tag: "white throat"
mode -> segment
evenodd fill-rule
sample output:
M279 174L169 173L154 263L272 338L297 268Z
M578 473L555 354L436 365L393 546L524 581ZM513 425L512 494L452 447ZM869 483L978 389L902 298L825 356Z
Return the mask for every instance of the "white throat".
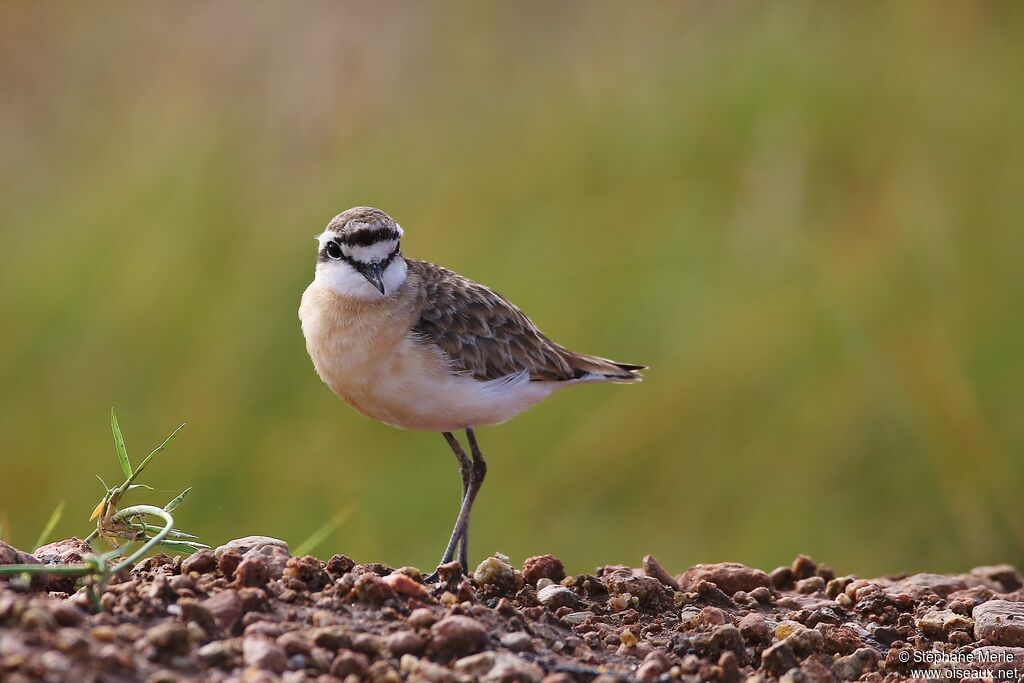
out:
M404 258L397 254L381 275L385 290L383 295L361 274L346 262L341 260L317 263L314 282L327 287L341 296L364 300L378 300L391 296L399 289L406 279L408 267Z

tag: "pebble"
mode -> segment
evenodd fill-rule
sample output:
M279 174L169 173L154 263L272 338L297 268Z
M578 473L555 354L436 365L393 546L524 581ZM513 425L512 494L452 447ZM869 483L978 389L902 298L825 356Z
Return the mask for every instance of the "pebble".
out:
M396 571L381 579L394 593L408 597L421 597L427 595L428 591L424 586L413 579L405 573Z
M268 670L278 674L283 673L288 667L287 655L281 647L270 641L257 637L248 637L243 640L243 658L245 665Z
M216 593L201 603L202 607L210 613L218 627L228 634L232 633L241 618L243 605L242 600L238 593L232 590L225 590Z
M811 594L819 592L824 592L826 587L826 582L821 576L813 576L805 579L802 579L796 582L796 589L798 593L805 594Z
M432 610L425 608L416 608L410 614L407 623L414 628L428 628L434 624L438 619Z
M953 630L970 630L973 626L973 620L947 609L943 610L930 610L917 620L917 626L927 637L944 641Z
M562 561L552 555L541 555L527 558L524 562L522 571L525 580L529 583L535 585L540 579L545 578L555 583L561 582L565 577L564 565Z
M162 655L178 655L187 653L189 644L188 637L188 632L185 626L179 623L172 622L159 624L149 629L146 634L146 640Z
M755 643L765 643L771 640L771 633L763 616L756 613L750 613L743 617L739 622L738 627L743 637L748 641Z
M236 585L241 586L259 588L265 587L270 579L270 575L266 564L261 557L243 557L242 561L239 563L234 572Z
M509 653L496 653L493 664L480 680L486 683L504 683L513 681L523 683L535 683L541 681L544 675L543 669L534 663Z
M197 651L197 655L209 666L223 668L232 668L234 660L238 657L238 650L228 641L214 641L200 647Z
M331 675L341 678L348 676L362 677L369 665L369 661L365 654L360 653L349 650L343 650L333 659L330 669Z
M269 578L274 580L282 578L290 555L288 545L285 541L263 536L250 536L233 540L217 548L214 552L215 556L219 558L225 553L231 551L239 553L243 560L260 558Z
M1011 602L1003 600L991 600L974 607L972 612L975 634L978 638L987 640L993 645L1015 647L1024 647L1024 602Z
M400 670L411 681L425 681L429 683L455 683L456 679L454 672L444 667L425 659L421 659L411 655L403 655L400 660Z
M1003 592L1014 592L1024 587L1021 576L1014 566L1006 564L976 567L970 571L971 575L980 577L986 580L996 583L1001 587Z
M434 653L445 653L457 656L462 656L474 653L484 648L488 641L488 635L486 629L477 621L469 617L458 615L444 617L430 628L432 639L428 650Z
M420 655L426 647L426 642L424 638L414 631L399 631L388 636L386 643L387 650L394 656L399 657L405 654Z
M561 607L570 607L578 603L578 599L575 593L563 586L556 584L551 584L538 591L537 598L544 606L550 609L557 609Z
M217 558L212 550L204 549L194 553L182 561L181 570L183 574L189 574L193 572L201 574L211 573L217 570Z
M703 608L700 613L700 622L710 626L713 626L725 624L728 620L726 613L721 609L711 606Z
M767 587L771 585L770 578L765 572L736 563L719 563L715 564L698 564L688 570L677 578L680 589L684 591L694 591L702 580L713 583L726 594L731 595L739 591L750 592L759 587Z
M480 563L473 574L474 580L481 585L492 585L505 590L514 590L516 585L514 568L507 562L508 557L495 555L487 558Z
M527 652L533 650L533 641L530 635L524 632L518 631L505 634L500 641L501 645L514 652Z
M879 659L879 655L872 648L860 648L850 655L837 658L833 664L832 669L833 674L841 680L852 681L858 680L866 673L874 670Z
M764 650L762 654L762 666L768 673L776 676L780 676L798 665L798 661L791 647L787 642L783 641L775 644Z

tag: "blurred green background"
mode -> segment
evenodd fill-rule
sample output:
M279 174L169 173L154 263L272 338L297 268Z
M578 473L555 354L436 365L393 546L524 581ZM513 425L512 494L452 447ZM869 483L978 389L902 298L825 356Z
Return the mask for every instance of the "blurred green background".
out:
M314 268L316 235L333 215L354 204L379 205L406 227L405 251L489 284L524 308L552 338L579 350L652 366L643 385L572 388L506 425L479 432L491 470L473 519L472 555L556 553L576 572L654 554L673 572L696 562L733 560L770 569L804 551L846 573L948 570L1002 561L1024 564L1024 229L1024 6L1018 3L602 3L3 3L0 18L0 521L14 543L30 544L58 500L69 504L56 533L84 535L101 488L92 475L118 476L106 413L118 406L129 449L139 459L181 421L189 426L148 475L160 501L193 484L178 521L213 544L256 532L299 542L347 506L352 514L317 553L345 552L358 560L433 567L457 510L457 465L440 436L394 430L356 415L320 383L305 352L295 309Z

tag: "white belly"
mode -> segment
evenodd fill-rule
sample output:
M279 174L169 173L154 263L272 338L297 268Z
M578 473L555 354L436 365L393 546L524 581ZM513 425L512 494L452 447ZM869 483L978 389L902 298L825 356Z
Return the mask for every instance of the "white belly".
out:
M567 383L532 382L525 372L510 377L484 382L451 371L448 361L439 348L414 340L402 322L390 320L387 315L362 313L355 317L338 315L331 309L318 305L316 298L306 296L299 311L308 350L318 374L331 389L359 412L390 425L407 429L442 432L503 422L517 415Z

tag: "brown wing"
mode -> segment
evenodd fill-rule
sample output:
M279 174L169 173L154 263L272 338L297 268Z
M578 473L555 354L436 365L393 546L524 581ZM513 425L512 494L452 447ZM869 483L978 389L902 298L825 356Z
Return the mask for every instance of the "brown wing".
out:
M526 370L532 380L565 381L580 376L565 354L565 350L547 339L517 307L495 292L444 268L425 262L408 259L410 271L420 277L423 290L423 304L419 319L412 330L425 341L437 345L450 357L455 370L465 372L482 381L500 378Z

